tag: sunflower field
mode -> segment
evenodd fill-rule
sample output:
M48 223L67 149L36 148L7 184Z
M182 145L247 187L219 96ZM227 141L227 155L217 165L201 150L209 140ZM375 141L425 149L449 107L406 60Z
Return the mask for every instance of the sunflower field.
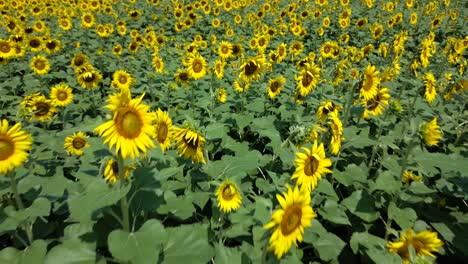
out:
M339 263L468 263L468 80L466 72L468 67L468 2L460 0L69 0L0 0L0 263Z

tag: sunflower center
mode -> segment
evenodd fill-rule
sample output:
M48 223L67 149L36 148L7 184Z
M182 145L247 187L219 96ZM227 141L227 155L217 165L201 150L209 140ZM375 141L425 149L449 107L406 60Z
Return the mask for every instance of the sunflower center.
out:
M36 111L35 115L38 116L44 116L48 114L50 109L50 105L48 103L42 102L40 102L36 104Z
M122 113L119 113L116 119L116 123L119 134L126 138L132 139L139 136L141 132L143 124L138 114L129 109Z
M255 73L258 68L258 67L255 62L251 61L249 61L245 67L245 73L247 76L252 75Z
M68 97L68 94L66 92L62 91L60 91L57 95L56 97L61 101L65 101Z
M196 73L198 73L202 71L203 70L203 66L201 62L199 60L195 60L192 64L193 71Z
M36 48L40 46L40 41L39 41L35 39L34 39L30 41L30 45L32 48Z
M303 75L302 81L302 85L305 87L307 87L311 84L313 80L312 75L309 71L306 71Z
M163 142L166 140L168 133L168 128L166 124L162 122L160 124L159 122L157 137L158 142L162 143Z
M118 175L119 171L118 167L118 163L116 162L112 162L112 165L111 165L113 173L117 175Z
M293 205L285 210L281 223L281 231L284 236L286 236L294 232L300 225L301 224L302 212L300 205Z
M92 22L92 18L90 16L86 16L85 15L84 20L86 23L91 23Z
M277 91L278 90L280 85L278 81L276 81L272 83L270 87L271 92L273 92L273 93Z
M235 195L236 193L234 187L233 189L229 183L224 189L223 188L222 195L223 199L228 201L232 199Z
M9 45L6 43L2 43L0 46L0 51L3 53L9 53L11 49L10 45Z
M125 75L121 75L118 80L120 80L118 81L122 84L126 84L128 79L127 78Z
M86 144L86 141L82 138L78 137L73 139L72 144L75 149L79 149L83 148Z
M86 82L93 82L95 80L95 76L94 73L90 72L83 74L83 80Z
M371 90L373 86L373 81L372 76L366 75L366 76L363 82L363 89L367 91Z
M179 78L183 81L187 81L188 79L188 74L184 72L179 74Z
M221 49L221 50L223 54L227 54L229 51L229 47L225 46L224 45Z
M0 161L6 160L8 158L13 154L15 147L15 146L12 141L6 138L0 138Z
M45 65L44 61L40 60L39 60L35 62L34 65L36 69L41 70L45 69Z
M312 156L307 160L306 161L304 165L304 173L308 176L313 176L318 169L319 165L319 161L316 157Z
M46 44L46 45L48 49L52 50L56 48L56 46L57 46L55 42L51 41Z
M191 140L186 140L186 143L189 148L195 150L198 148L199 143L198 139L195 139Z

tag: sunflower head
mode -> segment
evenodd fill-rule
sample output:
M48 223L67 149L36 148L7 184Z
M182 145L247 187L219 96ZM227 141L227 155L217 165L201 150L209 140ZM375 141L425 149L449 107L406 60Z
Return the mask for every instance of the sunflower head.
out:
M132 88L135 83L135 80L133 76L129 73L124 70L119 70L113 73L113 79L111 83L111 86L115 88L120 89L123 87L128 89Z
M45 56L41 55L37 55L35 56L34 56L30 64L31 69L36 73L36 74L41 75L47 74L50 70L50 64L48 60Z
M83 133L84 132L79 131L65 138L64 148L68 153L73 154L78 156L82 156L84 154L83 149L84 148L89 146L89 144L86 139L90 137Z
M286 81L286 80L283 76L279 76L275 78L270 80L267 87L267 91L270 98L270 99L274 99L275 97L279 95Z
M395 242L388 242L387 247L391 253L397 253L402 259L405 264L410 262L410 255L409 246L413 247L415 251L418 256L428 256L435 257L432 252L438 252L438 248L444 244L438 237L436 232L428 231L424 231L416 233L410 228L405 233L401 232L400 236L400 240Z
M205 163L204 155L203 151L204 149L205 139L200 132L193 128L195 126L185 123L183 127L174 127L172 137L177 145L179 156L183 156L187 159L191 159L193 163Z
M41 95L37 95L39 96L34 96L28 104L28 108L30 113L31 113L30 120L38 120L41 122L45 122L51 120L57 111L56 105L53 100L47 99L45 96Z
M428 146L437 146L440 141L442 138L442 131L440 130L440 126L437 123L437 118L433 118L432 120L428 122L421 125L419 129L419 134L424 143Z
M55 105L60 106L65 106L71 103L73 99L73 95L72 90L69 86L63 83L59 83L61 84L56 85L51 89L50 94L50 99L54 101Z
M169 117L168 112L162 110L158 108L156 112L155 127L155 132L156 136L155 138L161 148L163 152L167 150L169 148L172 141L172 119Z
M317 216L310 205L310 193L300 190L296 185L293 190L288 184L287 191L276 195L276 197L281 207L273 213L271 221L264 228L273 229L273 232L270 238L270 244L269 249L273 250L278 259L288 252L292 245L303 240L304 229L310 226L313 218Z
M31 150L32 141L31 140L31 135L22 130L21 129L21 124L17 123L11 127L6 119L0 120L0 174L6 174L16 168L21 166L27 159L29 154L28 151Z
M106 164L104 171L103 176L107 183L112 184L119 180L119 170L117 161L114 159L109 159ZM124 167L124 177L127 181L130 177L131 172L137 168L134 164L131 164Z
M217 206L225 213L229 213L236 210L240 207L242 201L242 197L239 189L235 183L229 180L225 180L218 188L216 191L216 195L218 203Z

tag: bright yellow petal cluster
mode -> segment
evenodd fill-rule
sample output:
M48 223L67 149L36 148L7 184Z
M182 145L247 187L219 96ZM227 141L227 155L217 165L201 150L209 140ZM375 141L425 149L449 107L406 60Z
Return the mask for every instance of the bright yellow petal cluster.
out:
M28 151L31 150L32 141L31 140L31 135L21 130L21 123L17 123L10 128L7 119L3 119L0 123L0 173L5 174L22 165L27 159L29 154Z
M216 191L216 195L218 203L217 205L224 213L228 213L232 211L236 210L240 207L242 200L241 194L239 189L235 183L229 180L225 180L218 188Z

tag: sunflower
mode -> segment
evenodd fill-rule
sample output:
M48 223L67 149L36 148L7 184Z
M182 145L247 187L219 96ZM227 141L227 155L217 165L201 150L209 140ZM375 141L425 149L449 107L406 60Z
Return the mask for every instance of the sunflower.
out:
M115 88L120 89L124 88L128 89L132 88L135 83L135 78L129 73L124 70L117 70L117 71L113 73L113 79L111 83L111 86Z
M49 54L54 54L58 52L62 47L60 41L57 39L50 39L42 43L43 47L43 51L44 50Z
M303 50L304 46L302 42L300 41L296 41L292 43L289 49L291 56L292 61L294 58L295 57L301 54Z
M81 131L77 132L72 134L72 135L65 138L64 147L67 152L78 156L82 156L84 153L82 149L89 146L89 143L85 140L90 137L86 135L82 132Z
M439 142L442 137L442 131L440 130L440 126L437 123L437 118L433 118L432 120L428 122L421 125L419 129L419 134L424 143L429 146L436 146Z
M240 71L239 78L243 80L245 83L249 83L250 84L252 80L256 80L260 79L260 74L264 71L265 67L266 61L265 57L261 55L255 57L247 59L240 67Z
M305 96L307 95L317 86L320 76L321 69L317 66L313 64L306 63L304 68L299 75L295 77L295 78L297 82L297 90L301 96Z
M84 88L91 89L96 88L102 80L102 75L99 71L92 69L87 69L86 71L78 75L77 78L78 83Z
M191 77L192 78L196 80L201 78L205 76L207 72L207 64L204 58L198 53L190 53L186 59L185 66L187 66L187 70Z
M338 116L338 112L332 112L329 117L329 121L328 123L331 129L330 149L330 153L334 155L338 154L341 147L341 144L343 132L343 128L342 123Z
M15 53L13 45L11 42L11 41L0 39L0 58L4 59L8 59L14 56Z
M322 102L317 111L316 114L317 119L322 122L326 120L329 115L330 114L334 112L338 113L342 108L341 106L335 104L334 102L330 101L327 100Z
M162 73L164 69L164 61L158 56L153 56L152 59L152 64L155 71L159 73Z
M241 80L235 80L233 85L236 91L240 93L242 93L246 91L250 88L250 83L241 83Z
M296 154L296 161L295 159L296 170L290 179L297 179L297 185L302 187L309 192L311 192L317 186L318 182L324 174L333 172L327 167L330 167L332 163L330 159L326 158L323 142L318 145L317 141L314 141L312 149L309 149L304 147L302 148L306 153L298 152Z
M434 101L437 95L437 92L435 87L436 81L434 75L431 73L427 73L424 75L425 79L424 81L425 85L425 97L426 101L430 104Z
M219 57L220 57L225 60L232 56L232 44L226 41L221 41L218 49L218 53Z
M71 61L71 66L76 69L80 67L89 63L89 59L87 55L83 53L79 53L75 54Z
M105 167L104 171L103 176L107 183L112 184L114 184L118 179L119 181L119 170L117 161L114 159L109 159ZM133 171L136 167L136 166L132 164L130 165L125 166L124 171L124 177L127 181L130 176L131 171Z
M91 28L94 24L96 20L94 16L91 12L86 12L82 14L81 19L81 27L85 29Z
M214 68L214 72L216 76L218 79L222 79L224 76L224 71L226 64L226 62L218 59L218 60L215 61Z
M361 18L359 19L358 19L355 25L357 29L361 30L363 29L366 24L367 26L368 20L367 18Z
M178 69L174 76L177 82L184 84L187 84L189 81L191 77L188 71L184 69Z
M286 47L288 46L284 43L280 43L282 44L279 44L276 50L277 58L277 63L279 63L283 61L286 57L287 55L286 51L287 51Z
M240 207L242 201L242 197L239 189L235 183L229 180L225 180L221 184L216 191L217 201L218 201L217 206L225 213L229 213L236 210Z
M37 52L41 50L42 48L42 39L38 37L32 37L27 40L27 46L31 52Z
M172 134L172 121L168 114L169 113L158 108L157 112L156 110L155 127L156 140L161 148L161 150L164 152L169 148L172 140L171 136Z
M119 44L112 47L112 52L114 56L118 56L122 55L123 51L123 49L121 45Z
M388 93L388 88L380 88L376 96L367 100L366 99L362 99L361 104L364 108L364 112L362 113L362 117L365 119L369 119L370 115L377 116L382 115L383 111L389 104L390 95Z
M369 64L366 68L364 74L360 91L360 95L366 100L368 100L376 96L378 92L378 88L380 84L380 80L378 76L379 72L374 65Z
M400 240L395 242L388 242L387 247L391 253L397 253L402 259L405 264L410 264L410 254L409 247L412 246L418 256L427 256L436 257L431 253L438 252L438 248L443 246L445 244L438 237L436 232L430 231L424 231L416 233L416 235L411 228L406 231L406 234L402 232L400 235Z
M217 89L215 92L216 97L216 101L220 103L225 103L227 98L227 93L225 89L223 88L219 88L221 89Z
M296 186L292 190L290 186L287 186L287 192L283 192L282 195L277 194L276 197L282 209L277 209L273 214L270 222L263 227L268 229L273 228L273 232L269 240L270 244L269 249L273 250L278 259L288 252L292 245L293 244L297 246L297 241L301 242L303 239L304 229L310 226L313 218L318 217L310 205L311 201L310 194L301 190Z
M0 123L0 173L5 175L11 171L15 168L20 166L27 160L28 156L28 151L31 150L32 141L31 139L31 135L21 130L21 123L17 123L9 128L9 124L7 120L3 119Z
M384 33L384 29L383 26L377 23L376 23L372 25L370 29L372 37L375 39L379 39L383 34Z
M279 95L286 81L286 80L283 76L279 76L275 78L270 80L267 87L267 91L270 98L270 99L274 99L275 97Z
M41 122L45 122L51 120L54 115L57 111L56 105L55 104L53 100L46 99L46 97L42 95L39 95L32 98L30 103L29 104L29 108L32 114L30 118L30 120L38 120Z
M30 62L30 67L36 74L41 75L47 74L50 70L50 66L49 62L45 56L41 55L37 55L33 57L31 63Z
M148 148L154 148L155 146L151 138L156 136L154 127L152 125L154 118L154 114L148 112L149 107L141 102L145 94L138 98L132 100L129 89L122 88L118 94L109 95L108 103L105 107L112 111L112 119L99 126L95 130L99 136L105 137L104 143L109 143L109 147L112 148L115 146L116 153L124 159L129 157L133 160L142 153L146 154Z
M402 182L404 183L408 186L413 182L418 182L422 181L422 177L420 176L415 175L411 170L405 170L402 177Z
M203 154L203 150L205 139L201 134L194 129L189 126L190 125L186 125L182 128L176 127L173 128L173 138L177 146L178 150L179 156L183 156L187 159L189 158L195 163L206 163Z
M53 100L55 105L58 106L65 106L71 103L73 99L73 95L72 90L69 86L63 83L61 83L52 87L51 91L50 92L50 99Z
M72 27L72 23L71 18L67 17L63 17L58 20L58 24L61 29L65 31L69 31Z

